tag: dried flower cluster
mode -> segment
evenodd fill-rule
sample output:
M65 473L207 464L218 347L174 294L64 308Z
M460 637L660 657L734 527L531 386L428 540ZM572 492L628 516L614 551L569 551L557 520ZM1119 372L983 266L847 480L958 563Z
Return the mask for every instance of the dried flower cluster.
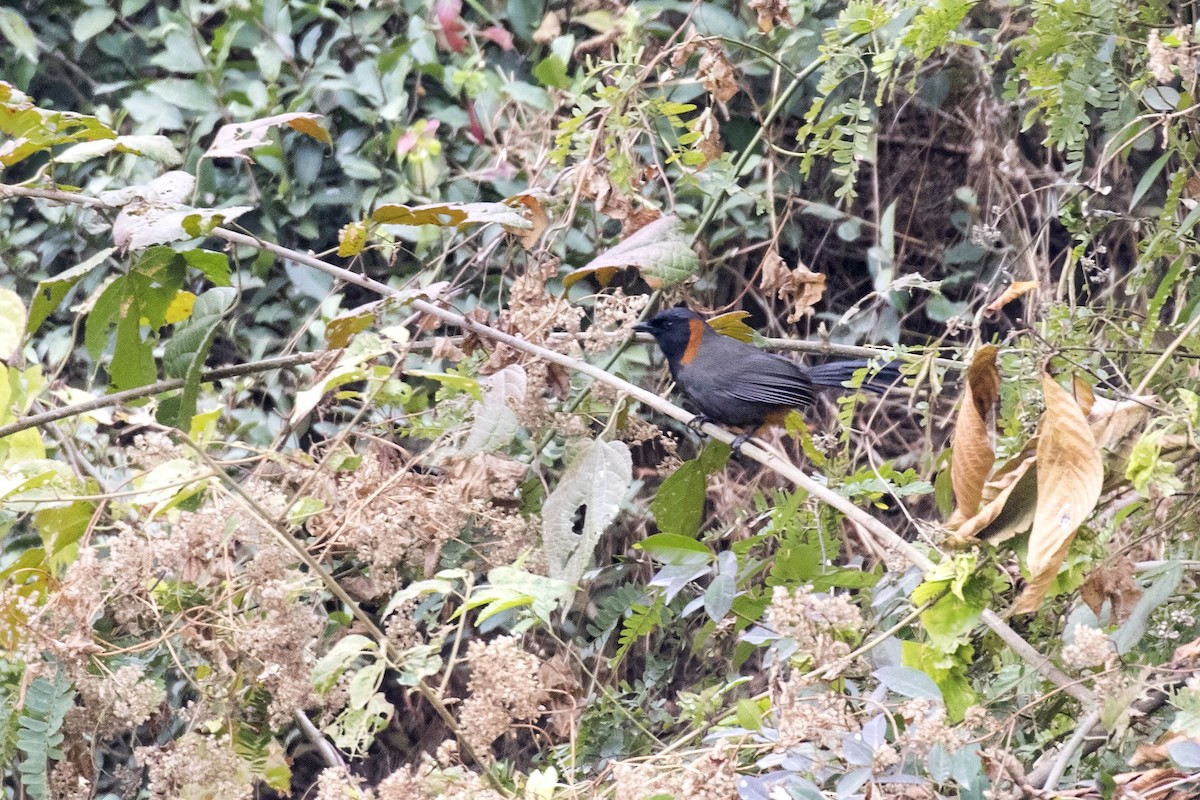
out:
M686 762L681 757L641 761L625 761L614 765L613 772L616 800L638 800L658 796L670 796L692 800L734 800L738 797L737 784L737 750L730 742L722 740L711 747L701 751L697 757Z
M516 636L505 636L486 642L475 640L468 646L467 661L472 673L468 683L469 696L463 701L459 716L459 723L463 738L480 754L485 753L494 741L510 729L514 721L532 721L541 715L541 706L546 694L540 679L540 663L537 657L524 651Z
M191 730L165 748L139 748L136 752L137 760L147 769L150 800L176 800L182 797L218 797L228 800L248 799L254 796L252 777L246 763L239 758L226 738L208 737Z
M805 743L813 743L828 750L838 751L843 734L859 731L861 727L846 697L836 692L819 692L811 688L800 678L794 677L781 683L776 691L772 706L777 716L776 723L778 738L775 747L777 751L781 752Z
M947 724L946 707L941 703L922 698L908 700L900 706L898 713L906 722L905 730L900 739L900 743L907 747L919 757L925 757L934 746L940 744L949 754L964 745L970 737L970 733L965 726L951 726Z
M792 591L777 585L773 590L771 602L765 610L764 625L781 636L794 640L797 646L797 655L814 666L832 666L851 653L851 647L845 640L858 634L865 625L859 608L845 595L814 594L809 586L799 587Z
M1195 75L1200 48L1194 43L1191 28L1187 26L1179 26L1169 32L1169 36L1179 43L1177 46L1169 47L1162 40L1159 30L1155 29L1150 30L1147 43L1148 60L1147 69L1160 84L1172 83L1178 73L1184 76Z
M1062 655L1064 663L1073 668L1078 670L1105 665L1116 653L1110 638L1102 631L1086 625L1077 625L1074 630L1073 642L1063 648Z
M584 345L587 352L595 354L608 350L629 336L632 325L637 322L649 299L648 295L626 296L622 290L618 289L611 293L600 294L595 297L593 312L593 322L585 337Z

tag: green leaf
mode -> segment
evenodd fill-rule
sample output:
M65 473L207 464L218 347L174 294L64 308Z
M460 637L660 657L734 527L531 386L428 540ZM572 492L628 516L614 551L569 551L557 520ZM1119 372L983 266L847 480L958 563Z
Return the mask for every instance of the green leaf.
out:
M19 54L29 61L35 63L37 62L37 43L35 35L23 16L15 10L7 8L0 8L0 33L13 47Z
M606 273L610 277L617 270L630 267L637 268L646 282L654 289L666 288L680 283L695 274L699 265L699 259L684 232L680 220L673 216L665 216L640 229L626 239L594 259L585 266L573 271L563 278L564 286L568 287L587 275L597 274L603 284Z
M471 429L463 449L464 454L496 451L508 446L516 436L519 429L519 423L514 407L525 402L527 385L526 371L518 364L511 364L482 380L487 388L482 400L473 407Z
M72 28L72 36L78 42L85 42L108 28L116 20L116 12L109 8L100 6L93 6L82 13L76 18Z
M195 414L201 375L216 332L225 314L232 304L238 292L230 287L218 287L209 290L197 297L190 318L178 327L165 346L163 358L164 369L168 377L183 378L185 382L174 418L162 422L181 429L188 429Z
M55 311L72 288L95 269L106 261L116 248L107 248L98 252L83 262L52 277L39 282L34 294L27 326L27 333L32 334L38 329L48 316Z
M313 686L321 695L332 689L342 674L352 666L360 656L378 653L378 646L371 638L357 634L350 634L340 639L314 666L310 679Z
M571 82L567 70L567 64L558 56L552 54L535 65L532 71L534 77L545 86L564 89L569 87Z
M109 368L112 386L119 391L147 385L157 380L157 370L153 355L153 346L141 338L139 304L130 298L126 306L127 312L118 322L115 349Z
M223 253L199 249L185 251L180 255L187 264L201 272L210 282L219 287L232 286L231 275L228 257Z
M526 572L515 566L496 567L488 573L488 584L473 591L463 609L483 608L476 620L476 626L502 611L517 608L529 608L535 618L548 625L552 614L559 605L568 603L574 595L575 587L568 582Z
M942 701L942 694L936 683L925 673L918 669L902 666L887 666L878 669L871 673L881 684L891 691L908 698L922 698Z
M763 723L763 711L757 702L748 698L742 698L737 701L736 714L737 724L744 729L754 731L761 730Z
M648 537L633 546L644 551L658 562L674 566L699 566L711 562L714 558L712 551L702 543L691 537L668 533L659 533Z
M650 507L660 532L695 538L702 520L706 499L708 473L699 460L692 460L684 463L662 482Z

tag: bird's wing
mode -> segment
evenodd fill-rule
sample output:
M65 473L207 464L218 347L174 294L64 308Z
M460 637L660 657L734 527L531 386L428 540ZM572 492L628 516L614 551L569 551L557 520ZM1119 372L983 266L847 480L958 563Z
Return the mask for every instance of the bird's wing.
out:
M722 391L730 397L746 402L780 406L796 407L811 405L814 401L812 382L802 367L784 358L756 350L753 355L748 355L737 365L736 378L722 387Z

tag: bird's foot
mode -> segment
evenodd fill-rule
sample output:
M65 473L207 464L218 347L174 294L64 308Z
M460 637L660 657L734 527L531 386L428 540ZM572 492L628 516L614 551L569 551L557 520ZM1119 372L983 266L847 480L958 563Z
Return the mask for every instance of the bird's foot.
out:
M744 433L737 436L730 444L733 458L741 458L741 447L752 438L752 433Z
M695 416L686 423L687 428L698 434L703 435L701 429L704 424L712 421L710 417L701 414Z

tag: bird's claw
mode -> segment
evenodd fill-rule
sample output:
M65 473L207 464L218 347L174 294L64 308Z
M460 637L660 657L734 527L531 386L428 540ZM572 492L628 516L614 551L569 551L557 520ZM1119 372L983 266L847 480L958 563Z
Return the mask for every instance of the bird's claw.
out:
M700 414L695 416L685 424L687 428L698 434L702 434L701 428L707 423L712 421L708 416Z
M731 453L734 458L741 458L741 448L745 443L751 439L752 434L748 433L744 433L737 436L731 443Z

